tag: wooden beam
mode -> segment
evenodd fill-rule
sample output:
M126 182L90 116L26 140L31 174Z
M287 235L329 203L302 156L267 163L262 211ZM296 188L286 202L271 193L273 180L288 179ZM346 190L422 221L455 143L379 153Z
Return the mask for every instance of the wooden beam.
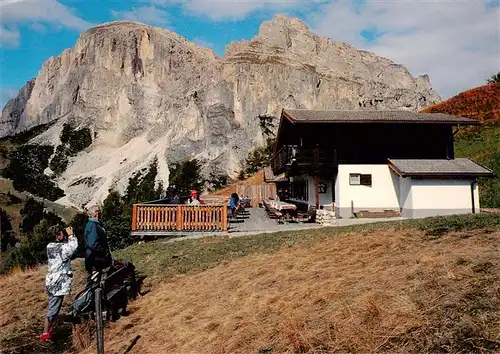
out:
M222 209L222 227L223 231L227 231L228 229L228 221L227 206L224 206Z
M135 203L132 207L132 231L136 231L137 229L137 206Z
M392 170L397 174L402 177L405 177L401 171L395 166L391 163L389 161L388 166L388 167Z
M177 231L181 231L183 228L183 210L182 205L178 205L177 208L176 223L176 227Z

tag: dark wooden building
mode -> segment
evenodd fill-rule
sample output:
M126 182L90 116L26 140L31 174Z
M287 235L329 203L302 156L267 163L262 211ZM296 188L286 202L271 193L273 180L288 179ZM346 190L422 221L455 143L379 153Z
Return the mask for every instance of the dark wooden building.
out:
M401 204L396 205L394 201L385 205L379 196L375 197L373 203L364 203L357 193L369 192L373 195L387 193L390 182L387 178L398 179L388 168L388 159L405 160L454 160L453 136L461 126L478 125L477 121L471 119L443 114L423 114L406 111L341 111L293 110L283 109L272 163L272 168L275 175L286 173L290 183L291 200L318 206L331 204L335 207L346 209L345 205L339 206L339 194L345 193L352 204L348 213L344 211L341 216L352 215L355 208L381 209L388 208L401 210ZM339 180L339 166L351 166L347 179L350 186L357 183L363 186L370 187L370 191L360 188L351 196L347 188L342 188L342 180ZM399 185L392 184L395 189L400 189ZM375 190L376 185L381 186L380 190Z

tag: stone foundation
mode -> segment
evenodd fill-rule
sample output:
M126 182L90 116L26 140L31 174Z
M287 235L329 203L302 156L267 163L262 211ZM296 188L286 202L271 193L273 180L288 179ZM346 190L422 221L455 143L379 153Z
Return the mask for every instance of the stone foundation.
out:
M333 211L325 210L321 210L321 209L316 211L316 223L323 225L334 225L336 222L335 212Z

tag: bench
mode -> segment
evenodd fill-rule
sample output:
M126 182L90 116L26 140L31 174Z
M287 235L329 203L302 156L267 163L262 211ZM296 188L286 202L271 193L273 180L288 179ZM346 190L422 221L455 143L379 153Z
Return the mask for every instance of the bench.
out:
M263 201L264 206L266 210L267 215L272 219L276 219L278 222L279 223L283 223L285 218L284 219L284 214L273 207L268 203L265 201Z
M314 206L308 206L308 208L307 212L303 213L300 213L300 211L297 215L297 219L303 222L315 222L316 216L316 207Z

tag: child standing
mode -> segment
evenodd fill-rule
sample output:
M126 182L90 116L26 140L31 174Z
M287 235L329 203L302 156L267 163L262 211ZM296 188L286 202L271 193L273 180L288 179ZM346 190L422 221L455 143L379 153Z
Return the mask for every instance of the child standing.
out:
M48 296L48 309L44 324L44 332L40 335L40 339L45 343L51 340L51 335L53 327L59 315L64 296L71 292L72 276L73 278L71 263L71 259L78 247L78 242L71 227L61 230L61 226L53 226L47 231L55 236L55 242L51 242L47 246L48 266L45 284L46 291Z

